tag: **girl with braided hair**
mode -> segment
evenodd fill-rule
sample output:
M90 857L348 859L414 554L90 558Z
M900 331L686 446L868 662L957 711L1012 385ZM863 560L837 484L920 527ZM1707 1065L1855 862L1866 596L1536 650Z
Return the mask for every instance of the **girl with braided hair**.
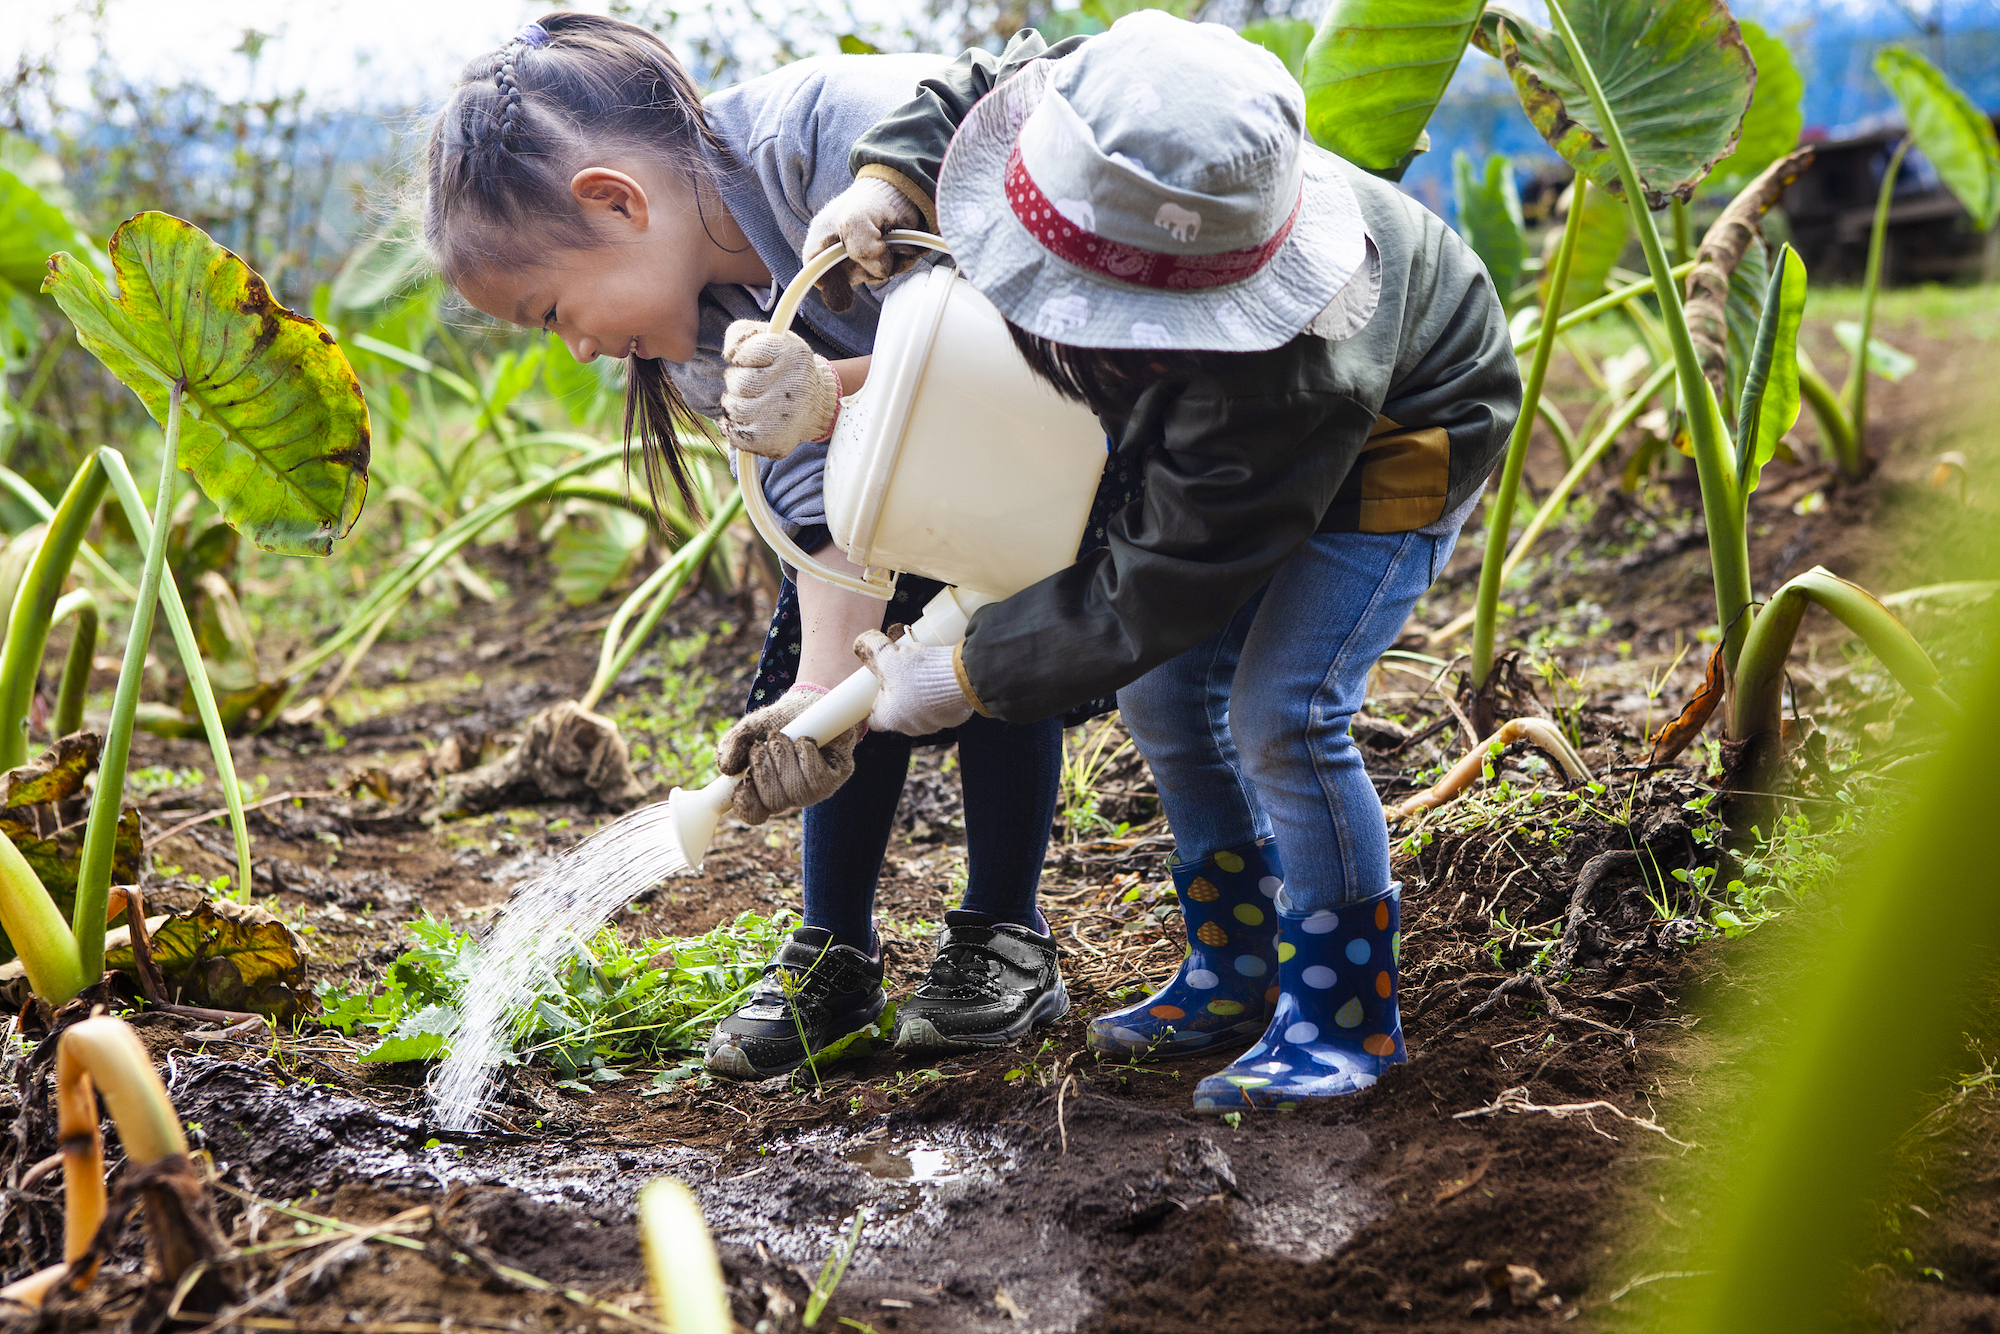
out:
M579 361L618 357L627 365L626 439L640 441L649 490L657 499L669 479L694 506L676 434L710 434L710 422L755 460L766 493L792 538L831 564L845 561L828 536L819 482L838 399L864 379L883 294L836 279L807 299L789 335L772 336L763 313L827 237L808 228L834 198L872 200L867 216L897 227L935 223L928 198L890 173L849 174L852 143L949 62L934 56L840 56L800 61L704 99L670 51L650 32L605 16L550 13L467 67L429 133L424 236L444 278L475 307L499 319L558 333ZM860 633L912 618L938 586L906 576L889 606L812 580L785 580L745 717L720 742L721 768L742 776L734 812L749 824L803 806L803 927L781 947L749 1003L719 1025L706 1061L720 1075L759 1079L793 1070L813 1052L877 1020L885 1005L881 949L871 921L874 895L913 744L958 744L964 785L968 880L963 909L947 912L930 974L898 1012L897 1047L930 1052L1005 1042L1067 1010L1054 941L1034 904L1061 767L1061 719L1014 725L980 717L921 738L860 727L824 747L782 736L779 729L856 667L850 647ZM857 276L881 283L912 261L883 254ZM1126 501L1116 471L1106 475L1105 514ZM1071 722L1110 707L1101 701L1071 712Z

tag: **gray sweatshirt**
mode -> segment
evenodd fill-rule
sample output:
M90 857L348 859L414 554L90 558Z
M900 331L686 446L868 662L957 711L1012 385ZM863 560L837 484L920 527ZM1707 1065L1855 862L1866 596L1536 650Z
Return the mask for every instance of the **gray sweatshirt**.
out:
M711 126L735 154L736 164L717 163L724 202L782 291L798 273L807 226L818 210L853 182L847 165L851 147L875 123L908 100L918 85L949 67L951 58L932 55L841 56L802 60L709 96L702 105ZM742 286L720 283L703 289L695 358L667 365L668 373L691 407L707 416L719 417L724 365L720 351L727 327L736 319L767 319L767 308ZM894 283L882 288L856 288L854 307L838 316L826 308L817 291L807 297L792 327L821 355L836 359L867 355L872 347L882 299ZM825 522L821 491L825 446L809 443L778 463L760 459L759 474L771 504L794 539L803 526Z

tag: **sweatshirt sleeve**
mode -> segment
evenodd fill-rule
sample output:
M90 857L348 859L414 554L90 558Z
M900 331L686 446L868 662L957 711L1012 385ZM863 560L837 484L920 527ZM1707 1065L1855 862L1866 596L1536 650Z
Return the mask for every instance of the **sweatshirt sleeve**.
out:
M918 207L933 230L938 226L935 205L938 172L953 133L976 102L1026 64L1037 59L1059 59L1073 52L1087 37L1071 37L1049 46L1035 29L1021 29L999 55L977 48L967 51L941 74L922 80L916 97L880 120L855 142L848 159L853 178L874 177L888 181Z
M1214 633L1319 527L1324 514L1366 444L1376 415L1356 399L1297 374L1320 340L1305 336L1224 382L1209 379L1172 392L1164 386L1141 399L1125 436L1160 440L1145 462L1144 499L1120 512L1107 527L1107 547L976 615L958 657L963 679L985 713L1011 722L1033 721L1113 691Z

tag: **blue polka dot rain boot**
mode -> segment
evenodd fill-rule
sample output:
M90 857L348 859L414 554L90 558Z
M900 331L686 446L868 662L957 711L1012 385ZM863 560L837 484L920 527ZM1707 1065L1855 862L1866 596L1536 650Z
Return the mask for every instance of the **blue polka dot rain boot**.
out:
M1175 1057L1225 1044L1250 1040L1263 1031L1270 1004L1276 1000L1276 896L1282 888L1282 872L1274 842L1242 844L1171 868L1187 931L1187 953L1174 977L1160 990L1134 1006L1091 1019L1087 1040L1091 1050L1126 1059Z
M1228 1067L1200 1081L1194 1093L1194 1109L1211 1114L1251 1109L1290 1111L1306 1100L1338 1097L1370 1087L1389 1066L1406 1060L1399 1015L1400 884L1380 895L1333 911L1294 913L1278 905L1278 1001L1271 1023L1259 1041Z

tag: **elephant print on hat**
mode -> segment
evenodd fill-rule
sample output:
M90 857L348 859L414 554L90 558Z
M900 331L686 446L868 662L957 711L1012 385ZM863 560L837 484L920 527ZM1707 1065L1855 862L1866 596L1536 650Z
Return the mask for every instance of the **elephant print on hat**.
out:
M1154 225L1168 232L1178 242L1191 242L1198 237L1202 219L1199 212L1183 208L1170 201L1161 204L1154 217Z
M1069 293L1049 298L1044 303L1041 310L1043 323L1057 335L1082 328L1090 318L1090 303L1086 297L1075 293Z

